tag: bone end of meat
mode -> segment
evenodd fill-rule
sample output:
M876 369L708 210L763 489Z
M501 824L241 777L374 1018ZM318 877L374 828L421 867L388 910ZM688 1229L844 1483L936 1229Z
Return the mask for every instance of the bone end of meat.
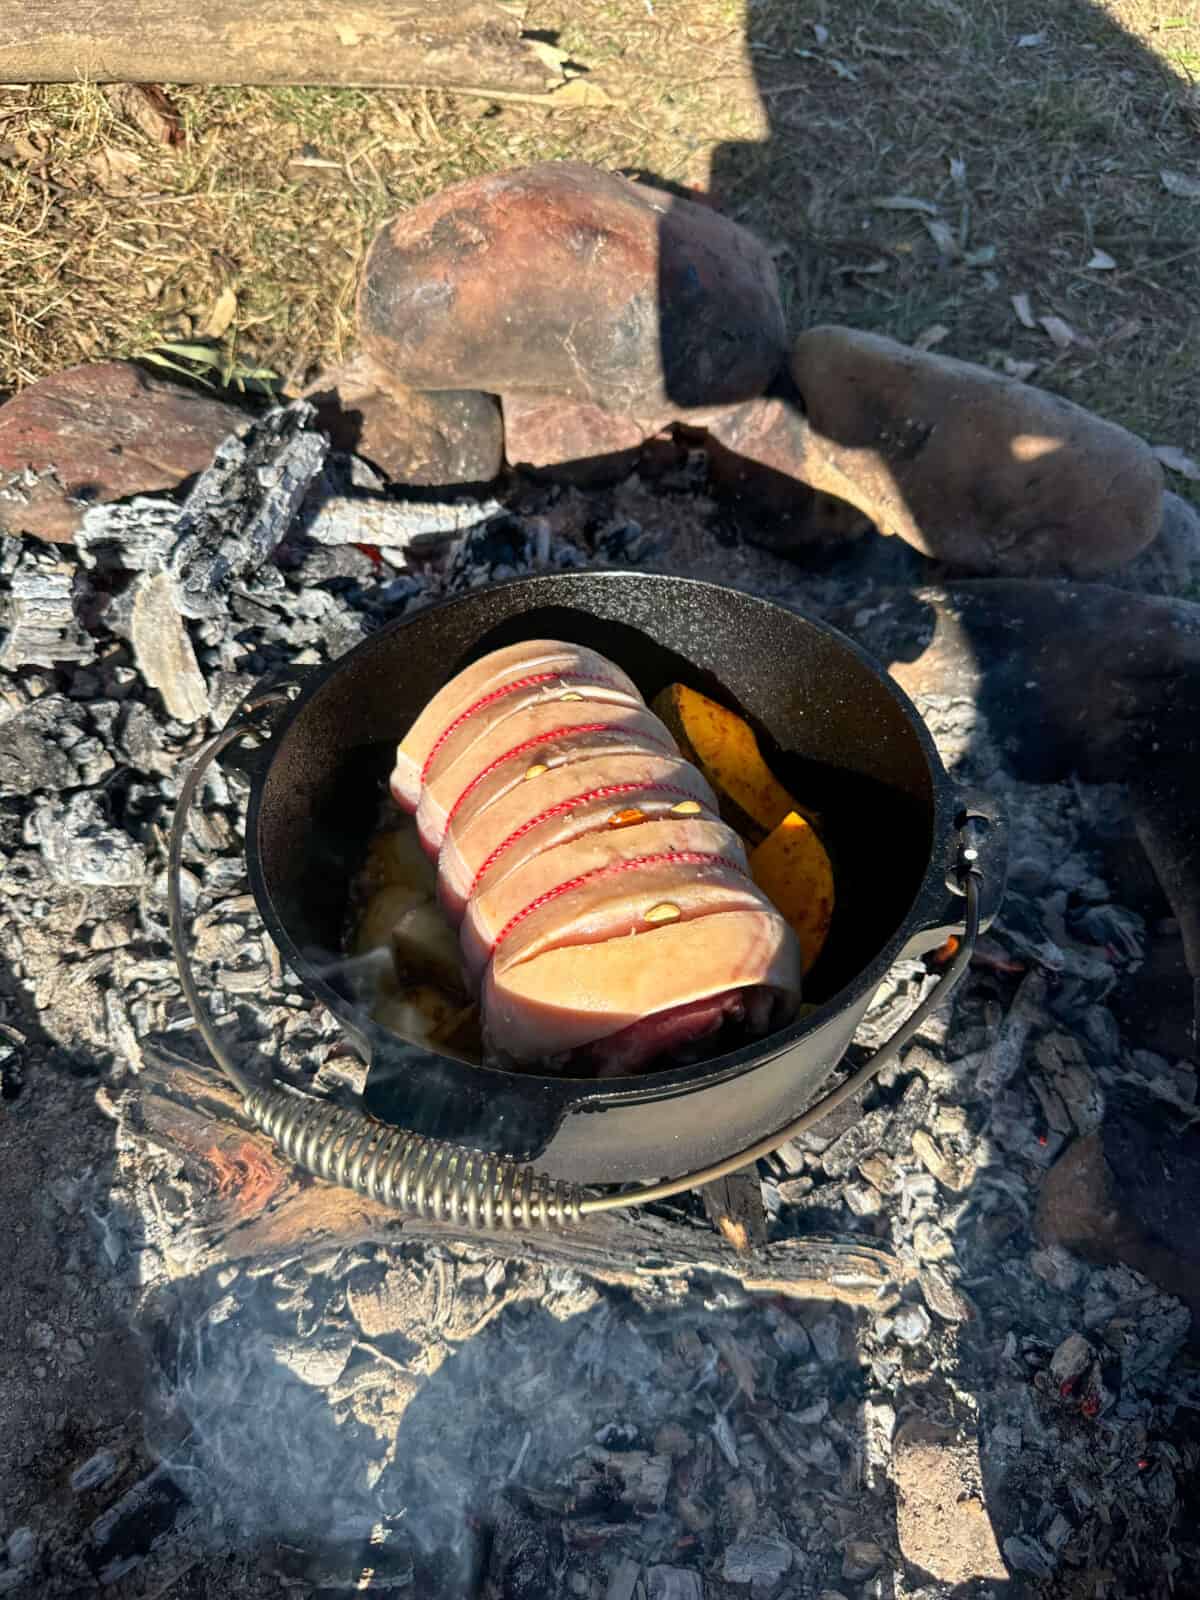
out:
M778 997L777 1021L780 1026L794 1014L800 997L801 955L795 935L779 915L769 910L736 910L669 924L601 944L559 948L497 971L496 961L489 965L482 993L490 1045L501 1055L524 1061L557 1058L599 1043L646 1019L738 990L766 989Z

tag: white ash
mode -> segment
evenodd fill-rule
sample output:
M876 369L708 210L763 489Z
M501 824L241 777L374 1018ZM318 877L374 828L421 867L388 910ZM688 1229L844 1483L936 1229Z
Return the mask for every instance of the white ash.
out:
M1004 769L1002 738L968 703L932 696L920 706L946 761L1007 806L1017 853L1010 896L965 989L880 1083L761 1169L774 1232L827 1228L888 1249L909 1275L901 1302L884 1314L651 1285L635 1296L470 1249L360 1248L305 1261L198 1272L188 1253L192 1178L148 1146L131 1111L144 1047L195 1048L165 939L165 835L187 754L269 667L331 659L381 623L440 596L524 571L631 563L731 581L810 611L862 605L910 559L889 540L811 574L712 535L711 515L690 491L658 521L643 490L598 499L539 488L517 502L472 502L411 540L412 566L399 567L345 543L322 543L295 508L324 480L324 450L298 409L275 415L199 479L184 507L153 499L88 511L78 559L14 540L0 559L34 606L9 633L0 665L4 875L0 930L15 980L37 999L36 1020L72 1071L92 1074L114 1120L116 1170L107 1189L73 1178L50 1203L93 1239L77 1265L136 1302L154 1378L149 1439L160 1465L130 1479L123 1452L145 1442L107 1440L61 1468L92 1517L76 1540L19 1511L18 1489L0 1489L0 1592L33 1580L50 1600L86 1589L98 1569L149 1584L154 1560L205 1562L254 1545L264 1595L288 1586L351 1590L369 1568L382 1592L458 1596L481 1576L495 1594L575 1593L593 1600L810 1600L822 1594L912 1594L896 1537L891 1442L899 1417L960 1412L979 1436L1001 1545L1012 1568L1045 1587L1081 1570L1108 1569L1110 1600L1144 1595L1144 1574L1193 1571L1198 1557L1179 1486L1200 1464L1190 1431L1200 1387L1180 1358L1188 1312L1136 1274L1035 1246L1030 1229L1047 1153L1098 1127L1122 1084L1194 1107L1191 1065L1129 1047L1108 1005L1115 987L1143 961L1149 930L1105 883L1099 850L1119 804L1108 790L1018 784ZM324 1093L354 1090L338 1028L281 965L256 917L239 845L246 783L234 770L213 773L186 842L184 887L203 983L251 1063ZM130 645L132 598L144 576L167 579L208 701L151 688ZM857 1036L855 1062L889 1036L938 978L912 960L891 972ZM129 1532L148 1506L167 1528L156 1557ZM52 1091L0 1064L27 1107ZM3 1009L0 1048L19 1056L26 1036ZM444 513L387 501L390 521ZM356 506L315 511L362 529Z

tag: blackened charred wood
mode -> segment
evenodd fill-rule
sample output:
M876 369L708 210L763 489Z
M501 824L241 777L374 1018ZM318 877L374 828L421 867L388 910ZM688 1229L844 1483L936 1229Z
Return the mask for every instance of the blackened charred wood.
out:
M706 1214L720 1234L740 1253L745 1254L764 1246L767 1241L766 1217L762 1197L762 1185L755 1166L751 1165L704 1186L702 1193Z

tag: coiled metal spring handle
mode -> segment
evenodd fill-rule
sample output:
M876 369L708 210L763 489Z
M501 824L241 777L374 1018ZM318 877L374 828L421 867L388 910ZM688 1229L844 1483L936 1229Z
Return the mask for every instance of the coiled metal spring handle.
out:
M188 947L181 892L182 853L190 809L210 764L226 747L248 734L270 735L246 722L247 715L289 698L285 690L270 690L243 705L237 717L200 750L181 788L170 832L167 881L170 939L183 990L198 1029L214 1061L241 1096L245 1113L293 1162L319 1177L416 1217L489 1229L544 1228L574 1225L590 1214L659 1201L724 1177L764 1157L816 1124L870 1081L919 1030L933 1010L947 999L968 967L980 929L979 873L971 828L965 830L956 871L965 902L964 930L959 947L935 988L890 1039L860 1069L789 1124L720 1162L667 1182L604 1195L589 1195L577 1186L553 1180L527 1165L380 1123L365 1113L320 1101L281 1085L253 1083L230 1057L196 981Z

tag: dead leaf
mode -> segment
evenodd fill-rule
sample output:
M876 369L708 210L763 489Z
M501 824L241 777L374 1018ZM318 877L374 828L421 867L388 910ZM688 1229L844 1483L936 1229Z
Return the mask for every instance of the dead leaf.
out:
M526 36L524 44L540 61L552 71L561 74L563 65L569 58L568 52L544 40Z
M1033 314L1029 295L1025 293L1020 293L1012 296L1010 302L1019 322L1026 328L1032 330L1037 326Z
M1056 316L1050 315L1038 319L1042 327L1055 345L1060 351L1068 349L1076 340L1076 335L1069 325L1062 319Z
M929 217L922 215L920 220L934 242L943 258L947 260L957 259L961 253L958 241L952 229L942 218Z
M1005 374L1021 382L1027 382L1037 372L1038 362L1027 360L1018 360L1011 357L1004 357L1003 367Z
M544 97L545 103L551 108L600 108L610 106L614 103L612 98L602 86L580 75L571 79Z
M600 108L609 106L614 103L611 95L597 83L580 75L570 79L562 85L542 94L517 91L488 91L486 97L500 103L520 103L550 109Z
M180 112L160 87L153 84L115 84L104 87L103 93L113 109L137 127L154 142L174 146L184 143L185 133Z
M889 270L891 263L885 259L876 259L866 263L842 263L835 266L831 269L833 274L851 276L883 274Z
M219 339L226 333L236 314L238 303L236 292L230 287L226 286L217 297L197 332L200 338Z
M984 266L992 264L995 260L997 255L997 247L993 244L987 244L976 248L966 253L963 258L965 264L971 266Z
M966 178L966 161L960 157L950 157L949 162L949 168L951 180L957 188L961 189L965 188Z
M1023 34L1016 41L1016 48L1037 48L1046 42L1047 36L1045 31Z
M830 36L828 28L818 22L812 25L814 38L817 45L822 47L827 44Z
M1140 336L1143 330L1142 319L1136 317L1123 320L1104 338L1105 345L1122 343L1134 337Z
M134 152L110 146L106 146L87 155L82 164L106 192L123 193L136 186L136 177L143 165L142 157Z
M1086 270L1106 271L1115 269L1117 265L1116 260L1106 252L1096 249L1086 264Z
M928 351L944 341L950 335L950 329L944 325L935 323L922 331L914 341L914 348L921 351Z
M921 198L903 195L894 195L874 198L871 203L875 208L892 211L920 212L932 217L938 214L938 206Z
M1168 445L1153 447L1152 453L1159 462L1170 470L1192 481L1200 482L1200 464L1177 447Z
M1164 188L1173 195L1191 200L1200 200L1200 178L1169 170L1162 170L1159 175Z

